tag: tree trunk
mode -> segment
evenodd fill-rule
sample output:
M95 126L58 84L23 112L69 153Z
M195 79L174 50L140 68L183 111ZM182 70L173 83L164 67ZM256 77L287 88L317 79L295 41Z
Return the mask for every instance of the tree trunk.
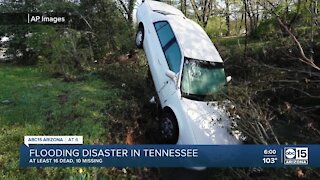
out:
M129 0L128 11L128 15L127 13L128 19L128 23L131 24L132 24L133 20L133 18L132 17L134 8L135 0Z
M196 4L195 0L191 0L191 3L196 16L198 21L200 22L203 27L206 27L207 23L208 23L209 17L211 13L212 7L212 0L202 0L201 3L201 7L200 12L197 5Z
M253 24L254 23L253 20L254 22L253 14L251 1L246 0L246 3L245 8L247 12L247 14L249 18L250 27L249 30L249 33L250 35L253 30L254 29ZM247 32L248 34L248 31L246 31Z
M129 0L128 3L128 7L124 1L122 0L118 0L118 1L120 4L123 10L124 11L119 10L123 13L126 14L126 17L128 24L132 24L133 20L133 18L132 18L135 2L135 0Z
M230 21L229 6L229 0L225 0L226 10L226 14L225 12L226 18L226 23L227 29L226 36L229 36L230 34Z
M241 14L241 18L240 25L238 31L238 35L241 34L242 25L244 18L244 17L246 13L245 12Z
M186 15L187 15L186 12L186 0L181 0L181 7L180 8L183 14Z
M195 0L190 0L194 11L197 19L200 23L201 21L201 19L199 11L197 6Z
M247 12L246 14L247 10L247 4L248 6L247 1L248 0L243 0L243 1L245 8L244 17L245 31L245 44L244 57L244 61L247 57L247 44L248 34L247 19Z

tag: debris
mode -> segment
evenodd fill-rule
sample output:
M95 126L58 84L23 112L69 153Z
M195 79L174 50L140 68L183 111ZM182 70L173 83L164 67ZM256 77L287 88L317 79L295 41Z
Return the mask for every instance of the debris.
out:
M122 171L125 175L127 172L128 171L124 168L123 167Z
M69 92L66 91L61 94L57 96L58 100L60 104L64 104L68 101L69 97Z
M80 175L81 174L83 173L83 169L81 167L79 170Z
M295 169L295 175L299 178L303 178L305 175L302 170L303 169L300 169L299 167Z
M8 100L4 100L2 101L1 102L1 103L7 105L12 103L12 101Z
M126 142L125 143L130 145L133 144L134 144L134 133L133 135L134 131L131 129L129 129L127 133L126 140Z
M149 100L150 103L155 104L156 103L155 96L151 96L153 97Z
M36 87L44 87L44 85L40 83L35 86Z

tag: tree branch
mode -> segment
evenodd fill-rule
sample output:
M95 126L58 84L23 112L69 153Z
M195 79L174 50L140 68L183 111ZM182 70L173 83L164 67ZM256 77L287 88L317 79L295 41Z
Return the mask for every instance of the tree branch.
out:
M260 5L265 8L265 9L269 11L276 16L276 19L280 25L290 36L293 39L299 50L300 56L298 59L302 62L320 71L320 67L315 64L313 59L311 58L306 57L306 56L303 49L301 44L296 37L283 22L280 18L280 16L273 10L276 7L268 0L267 2L271 5L273 9L268 9L266 7L261 4Z
M195 0L191 0L191 3L194 10L197 18L199 22L200 21L201 23L201 19L198 8L196 4Z

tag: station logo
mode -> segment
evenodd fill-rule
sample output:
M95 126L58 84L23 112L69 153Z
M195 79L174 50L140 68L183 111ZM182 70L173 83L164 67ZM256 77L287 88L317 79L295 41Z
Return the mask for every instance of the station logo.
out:
M287 165L308 165L308 148L306 147L287 147L285 148L284 149L284 164Z

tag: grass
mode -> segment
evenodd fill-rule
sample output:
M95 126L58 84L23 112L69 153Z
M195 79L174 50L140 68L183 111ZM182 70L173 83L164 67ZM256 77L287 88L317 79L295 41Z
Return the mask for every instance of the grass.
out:
M72 82L65 82L59 79L50 78L47 74L40 72L36 67L21 67L6 65L0 65L0 169L0 179L27 179L32 178L37 179L50 178L54 179L69 178L93 177L97 174L103 174L106 178L110 173L111 169L105 169L89 168L85 169L75 168L35 168L19 169L19 147L23 142L24 135L83 135L85 144L107 144L111 142L113 137L108 136L109 132L112 131L112 119L105 114L105 110L112 105L110 102L120 105L126 102L122 97L124 91L103 80L96 75L92 75L84 81Z
M95 178L104 179L133 179L150 178L154 179L157 173L152 173L152 169L146 169L128 168L124 169L114 168L34 168L19 169L19 147L23 142L23 136L28 135L83 135L84 144L115 144L154 143L152 136L156 136L152 127L156 128L157 124L153 119L155 108L148 103L149 98L153 95L153 90L146 81L147 68L143 56L137 59L144 62L115 63L108 65L98 65L99 69L83 75L84 80L71 82L66 82L58 78L53 78L36 67L5 65L0 64L0 179L91 179Z
M212 39L214 43L215 42L221 44L219 45L227 46L242 45L244 45L245 41L245 37L243 36L231 36L229 37L225 37L221 38L217 37Z

